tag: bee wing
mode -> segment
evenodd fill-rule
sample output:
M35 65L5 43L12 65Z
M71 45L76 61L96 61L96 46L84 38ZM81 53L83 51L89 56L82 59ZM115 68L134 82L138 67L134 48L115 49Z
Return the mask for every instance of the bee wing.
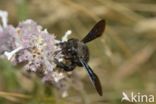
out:
M82 40L82 42L86 43L95 39L101 36L105 29L105 20L101 19L103 20L101 20L95 24L95 25L90 31Z
M80 60L80 61L83 66L86 70L93 85L96 89L99 95L102 96L103 94L103 93L100 81L98 77L93 71L87 63L81 59Z

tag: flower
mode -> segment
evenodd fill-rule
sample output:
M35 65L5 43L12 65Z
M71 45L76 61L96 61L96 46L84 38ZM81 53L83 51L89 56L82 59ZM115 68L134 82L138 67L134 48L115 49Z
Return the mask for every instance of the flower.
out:
M20 65L21 63L25 63L22 68L23 70L27 72L36 73L37 76L41 77L42 81L46 84L50 84L56 87L62 92L62 96L64 96L64 97L68 95L67 92L69 85L70 84L64 84L67 83L67 74L64 73L62 69L61 70L56 67L57 66L55 62L53 61L56 59L60 61L64 61L63 60L59 45L55 45L62 41L56 39L54 35L49 33L46 29L44 29L34 21L30 19L26 20L22 22L16 27L15 26L6 24L7 23L7 19L6 12L2 11L0 11L0 15L2 18L2 25L0 28L0 55L3 56L15 65ZM63 39L62 42L67 40L67 36L72 32L68 31Z
M15 38L13 34L15 34L15 28L12 26L9 26L2 28L0 32L0 54L2 54L6 51L10 51L14 49L15 47Z

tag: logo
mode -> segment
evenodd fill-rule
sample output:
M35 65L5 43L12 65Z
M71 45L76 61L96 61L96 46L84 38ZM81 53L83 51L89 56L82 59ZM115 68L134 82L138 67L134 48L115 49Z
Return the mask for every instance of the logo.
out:
M122 96L123 96L121 100L121 102L125 101L132 102L137 102L146 103L144 102L149 103L151 103L149 102L153 103L155 99L155 96L151 94L148 95L144 94L131 92L129 96L124 92L122 92Z

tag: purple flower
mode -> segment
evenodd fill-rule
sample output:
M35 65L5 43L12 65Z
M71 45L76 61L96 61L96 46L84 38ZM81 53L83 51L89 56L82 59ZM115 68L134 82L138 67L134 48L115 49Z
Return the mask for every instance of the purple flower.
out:
M11 26L5 27L7 28L2 28L2 30L0 32L0 54L4 53L6 51L10 51L14 49L15 47L15 37L14 37L16 33L16 31L14 27L10 25Z
M67 95L67 91L69 87L69 84L67 84L69 78L67 77L68 73L65 74L63 71L55 67L57 66L54 61L55 59L59 60L63 60L62 55L60 51L61 50L59 46L55 44L61 41L55 39L55 35L48 33L46 29L43 30L42 27L32 20L27 20L20 23L17 27L13 27L12 25L7 26L7 20L3 16L3 21L4 23L2 28L0 25L0 55L5 55L9 61L13 63L14 65L18 65L22 63L25 63L22 69L25 71L31 72L36 74L37 76L41 77L42 81L46 84L50 84L53 85L58 88L63 95L61 96L65 96ZM67 39L67 35L69 35L69 33L68 33L62 41L68 40Z

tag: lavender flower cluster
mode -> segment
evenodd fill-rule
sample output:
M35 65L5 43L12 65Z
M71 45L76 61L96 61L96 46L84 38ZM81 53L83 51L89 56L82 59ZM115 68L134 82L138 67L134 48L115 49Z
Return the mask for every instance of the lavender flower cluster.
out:
M67 92L68 86L64 84L64 80L66 80L65 74L64 73L57 70L54 69L56 69L56 65L54 61L54 59L61 60L59 61L63 60L62 58L62 54L58 51L62 50L56 45L59 41L60 40L56 40L54 35L53 34L49 34L45 28L45 30L35 22L32 20L27 20L20 23L19 23L17 27L15 27L12 25L8 25L7 20L7 12L3 11L0 11L0 16L2 21L2 25L0 25L0 53L1 57L5 57L7 59L15 65L18 65L22 63L26 63L23 66L23 70L26 71L35 73L41 78L44 83L48 83L52 84L58 88L62 91L63 96L67 96ZM66 35L66 36L70 34L69 31ZM63 40L66 40L66 37L64 37ZM62 88L61 89L62 85L66 86Z

